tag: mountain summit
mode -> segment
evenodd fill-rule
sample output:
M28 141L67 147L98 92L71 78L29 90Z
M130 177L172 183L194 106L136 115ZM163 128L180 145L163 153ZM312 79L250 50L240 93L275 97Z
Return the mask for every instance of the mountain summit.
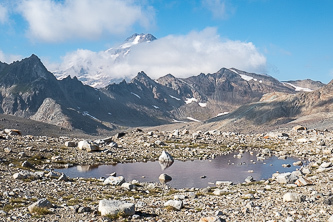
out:
M72 55L67 56L64 62L59 69L54 72L55 75L58 79L62 79L68 76L74 77L75 76L81 81L85 84L97 88L101 88L115 82L119 82L123 80L123 78L119 78L119 74L114 70L121 70L126 69L126 60L131 54L132 48L140 44L148 43L157 39L152 34L138 34L136 33L131 36L127 38L124 42L116 47L110 48L104 51L98 52L94 52L87 50L79 50Z

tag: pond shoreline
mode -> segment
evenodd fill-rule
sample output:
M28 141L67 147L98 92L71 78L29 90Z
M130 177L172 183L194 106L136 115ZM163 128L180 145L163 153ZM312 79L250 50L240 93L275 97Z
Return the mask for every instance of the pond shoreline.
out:
M198 221L203 218L214 217L227 221L253 221L253 217L258 221L273 221L277 220L290 221L328 221L333 212L330 207L333 187L332 154L333 132L313 130L274 132L262 134L244 134L214 131L204 132L175 131L159 132L130 131L120 138L116 136L108 139L112 142L95 141L99 148L98 152L89 152L85 149L68 146L68 142L78 143L83 140L78 138L58 137L60 138L5 135L2 141L3 149L0 167L0 187L2 191L0 216L8 221L24 220L29 221L110 221L118 220L143 221ZM309 161L309 165L301 167L301 170L283 174L274 174L267 180L251 181L233 185L222 183L218 186L202 188L194 188L175 189L162 184L129 180L125 178L125 185L105 185L104 180L83 178L67 178L55 172L51 173L44 170L61 166L122 163L157 160L163 150L167 151L177 160L209 160L228 152L242 152L253 146L264 157L268 151L280 158L288 158L292 156ZM119 214L107 217L100 215L98 205L103 198L135 204L135 214L130 216ZM29 212L28 207L44 197L53 204L45 211ZM173 205L181 202L180 209Z

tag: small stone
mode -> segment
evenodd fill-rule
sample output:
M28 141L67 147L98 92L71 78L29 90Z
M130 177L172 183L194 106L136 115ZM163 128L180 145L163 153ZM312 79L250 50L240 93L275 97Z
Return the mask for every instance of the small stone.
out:
M58 181L68 181L68 177L64 174L62 174L58 179Z
M124 183L120 186L128 190L131 190L135 188L135 185L128 183Z
M21 166L23 167L30 168L34 168L34 166L29 162L28 161L24 161Z
M333 222L333 214L328 220L328 222Z
M320 168L327 168L332 166L332 163L330 162L326 162L322 163L319 167Z
M20 173L15 173L13 176L14 179L26 179L27 177L27 175L22 173L23 172L18 172Z
M245 180L246 183L250 183L255 181L253 177L252 176L248 176Z
M293 166L302 166L303 164L303 162L301 161L297 161L293 163Z
M231 181L217 181L215 182L216 186L228 186L233 184L233 182Z
M200 219L199 222L221 222L221 219L218 217L204 217Z
M329 205L333 205L333 196L329 196L331 197L326 198L323 203Z
M7 153L11 153L12 151L12 149L7 147L5 149L4 147L4 152Z
M303 195L296 193L286 193L283 197L283 201L286 202L301 202L305 201L306 197Z
M313 183L307 179L302 177L300 177L296 180L295 184L300 187L301 186L303 186L312 185Z
M78 213L91 212L91 208L89 207L79 207L77 211Z
M109 184L112 185L117 185L115 186L122 185L125 181L125 180L123 176L113 177L115 176L111 176L107 178L106 178L103 183L105 185Z

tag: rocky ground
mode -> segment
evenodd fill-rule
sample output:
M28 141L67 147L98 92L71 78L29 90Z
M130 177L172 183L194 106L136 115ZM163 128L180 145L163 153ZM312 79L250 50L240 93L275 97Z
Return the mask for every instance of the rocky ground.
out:
M258 134L242 134L234 132L173 130L169 131L152 131L136 129L100 139L86 140L77 138L19 135L21 131L9 130L3 131L1 135L0 170L0 221L331 221L333 198L333 177L332 156L333 132L299 128L295 129ZM143 183L139 181L123 181L127 178L112 176L107 180L91 178L69 178L49 170L60 167L67 167L83 164L109 164L127 162L157 160L163 151L170 153L177 160L202 159L210 159L228 152L243 152L254 148L259 150L258 158L266 158L273 154L283 159L292 156L299 157L306 164L298 171L282 174L276 174L264 181L253 181L249 178L241 184L231 185L226 181L218 182L215 187L174 189L162 183ZM121 205L120 209L113 206L111 212L102 207L110 202L102 200L113 200L112 204ZM36 201L41 205L36 207Z

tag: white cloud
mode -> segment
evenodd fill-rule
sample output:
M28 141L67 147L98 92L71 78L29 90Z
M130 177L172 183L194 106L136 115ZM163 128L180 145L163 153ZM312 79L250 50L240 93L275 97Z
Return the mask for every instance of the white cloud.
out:
M242 70L261 73L266 71L266 57L258 51L253 43L220 39L215 28L207 28L199 32L192 32L186 35L175 36L171 35L165 37L146 44L139 44L132 47L130 52L125 58L117 60L114 56L105 51L99 52L94 52L81 49L66 55L63 59L63 63L60 67L60 70L66 70L66 74L77 75L86 78L93 78L97 81L104 79L105 84L112 79L133 78L139 71L143 71L153 78L157 78L170 73L178 77L186 77L200 74L201 72L206 73L214 73L221 68L225 67L229 68L234 67Z
M0 4L0 23L4 24L4 23L8 21L8 11L6 7Z
M22 0L18 7L19 11L29 24L28 34L31 38L49 42L56 42L74 38L93 39L97 38L104 34L121 34L131 29L134 25L138 24L142 27L147 28L153 23L154 17L154 12L152 8L148 6L146 7L136 4L137 1L131 0L66 0L62 1L48 0Z
M226 0L202 0L202 5L210 11L211 11L212 14L214 18L224 19L234 12L234 8L229 4L228 5Z
M8 64L13 62L16 61L21 60L23 57L19 55L7 54L6 54L2 51L0 49L0 62L8 63Z

